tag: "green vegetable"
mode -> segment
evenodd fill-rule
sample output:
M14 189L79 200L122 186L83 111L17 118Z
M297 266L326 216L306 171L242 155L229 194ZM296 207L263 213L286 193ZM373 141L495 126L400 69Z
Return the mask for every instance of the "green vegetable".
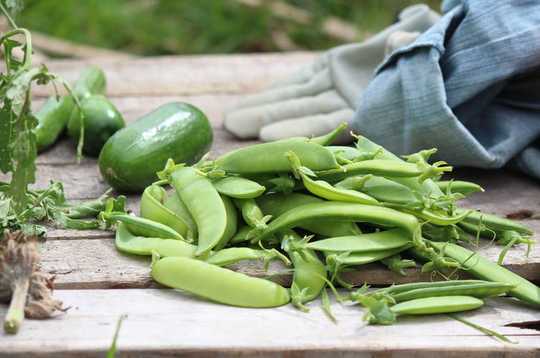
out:
M113 104L105 97L101 95L91 95L86 97L81 101L81 105L83 116L81 117L78 113L79 109L75 109L76 114L72 116L68 123L68 134L75 142L79 142L81 127L81 122L84 121L84 138L83 153L90 156L97 157L103 146L112 135L125 126L123 117Z
M169 103L140 118L134 123L114 134L105 144L99 157L99 165L101 173L107 182L118 191L139 192L157 179L156 172L163 169L168 159L172 158L175 162L190 164L196 163L210 148L213 136L211 127L205 115L198 109L188 104L180 103Z
M459 296L444 296L436 297L420 298L400 303L397 304L391 307L391 311L398 315L413 315L436 314L458 312L473 310L483 306L484 302L477 298L469 296Z
M59 99L55 97L50 97L39 111L35 113L35 116L38 121L38 124L35 129L34 132L36 136L36 142L38 153L46 149L55 143L65 128L72 112L75 107L75 104L71 96L65 96Z
M243 199L252 199L257 197L263 194L266 188L254 181L240 177L226 177L213 182L214 186L220 193L232 198Z

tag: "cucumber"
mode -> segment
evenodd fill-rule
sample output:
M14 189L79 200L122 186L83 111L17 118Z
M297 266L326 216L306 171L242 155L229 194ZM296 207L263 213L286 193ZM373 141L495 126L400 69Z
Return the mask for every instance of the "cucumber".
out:
M84 140L83 153L89 156L97 157L103 146L114 133L125 126L123 117L113 104L105 97L101 95L91 95L84 98L81 102L81 107L84 119ZM70 120L68 124L68 134L76 143L79 140L81 119L78 108L73 111L76 113Z
M68 123L73 117L78 116L78 111L74 101L71 95L66 95L59 99L54 96L49 98L40 110L34 114L38 122L34 132L36 136L36 141L38 152L45 150L56 142L62 133ZM106 80L104 72L99 68L95 66L91 66L84 69L75 83L73 87L73 92L80 101L94 94L104 94L106 85Z
M36 137L36 143L38 152L45 150L56 142L66 126L72 111L75 107L73 99L71 96L65 96L58 99L55 97L50 97L39 111L37 111L34 115L38 121L38 124L34 130Z
M176 163L185 163L189 165L196 163L211 147L213 135L209 121L201 111L190 104L176 102L163 105L152 112L145 115L132 124L114 134L107 142L103 148L99 157L99 165L102 176L116 190L122 192L142 192L146 186L157 180L156 172L163 169L168 159L172 158Z

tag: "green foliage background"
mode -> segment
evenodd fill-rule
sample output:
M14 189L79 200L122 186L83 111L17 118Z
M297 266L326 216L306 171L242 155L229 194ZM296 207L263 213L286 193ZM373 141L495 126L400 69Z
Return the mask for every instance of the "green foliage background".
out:
M273 31L284 31L300 47L313 50L323 49L338 45L341 41L327 37L321 30L321 22L329 15L337 16L357 26L360 39L378 31L392 23L400 10L408 5L421 2L417 0L289 0L286 1L308 11L315 17L312 24L302 25L273 16L267 8L251 8L232 0L24 0L25 8L17 18L19 25L58 37L85 44L114 49L141 55L254 52L274 51L278 50L271 36ZM438 10L441 0L426 0L431 7Z

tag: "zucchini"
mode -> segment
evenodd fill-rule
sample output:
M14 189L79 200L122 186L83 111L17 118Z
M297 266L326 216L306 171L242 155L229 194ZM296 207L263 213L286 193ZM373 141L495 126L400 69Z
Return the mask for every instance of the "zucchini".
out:
M140 192L157 179L156 172L163 169L168 159L172 158L176 163L194 164L210 149L213 138L211 126L206 116L197 108L189 104L175 102L162 105L152 112L145 115L129 126L118 131L109 139L103 148L99 157L99 165L101 173L105 180L115 189L122 192Z
M105 97L101 95L89 95L81 101L81 108L83 113L84 123L84 138L83 153L89 156L97 157L106 141L117 131L125 126L123 117L113 104ZM74 113L77 113L72 116L68 124L68 134L76 143L79 140L81 119L78 108L75 107Z

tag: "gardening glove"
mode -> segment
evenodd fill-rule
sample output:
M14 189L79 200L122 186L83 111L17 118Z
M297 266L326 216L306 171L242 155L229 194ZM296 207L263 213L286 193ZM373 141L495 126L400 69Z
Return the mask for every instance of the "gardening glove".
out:
M445 0L442 9L447 11L438 23L422 34L410 45L397 50L382 63L360 100L353 126L357 131L392 151L401 154L415 152L423 148L437 147L439 156L453 165L486 168L498 168L507 165L518 168L530 175L540 178L540 1L484 0Z
M265 91L247 97L225 115L224 127L239 138L258 138L267 141L296 136L317 136L328 132L342 122L351 123L358 98L370 80L375 69L384 58L385 52L409 43L413 38L409 35L389 37L398 31L415 32L423 32L439 19L439 15L424 5L414 5L403 10L399 15L399 21L378 34L362 43L345 45L330 50L322 55L314 62L286 80L275 84Z

